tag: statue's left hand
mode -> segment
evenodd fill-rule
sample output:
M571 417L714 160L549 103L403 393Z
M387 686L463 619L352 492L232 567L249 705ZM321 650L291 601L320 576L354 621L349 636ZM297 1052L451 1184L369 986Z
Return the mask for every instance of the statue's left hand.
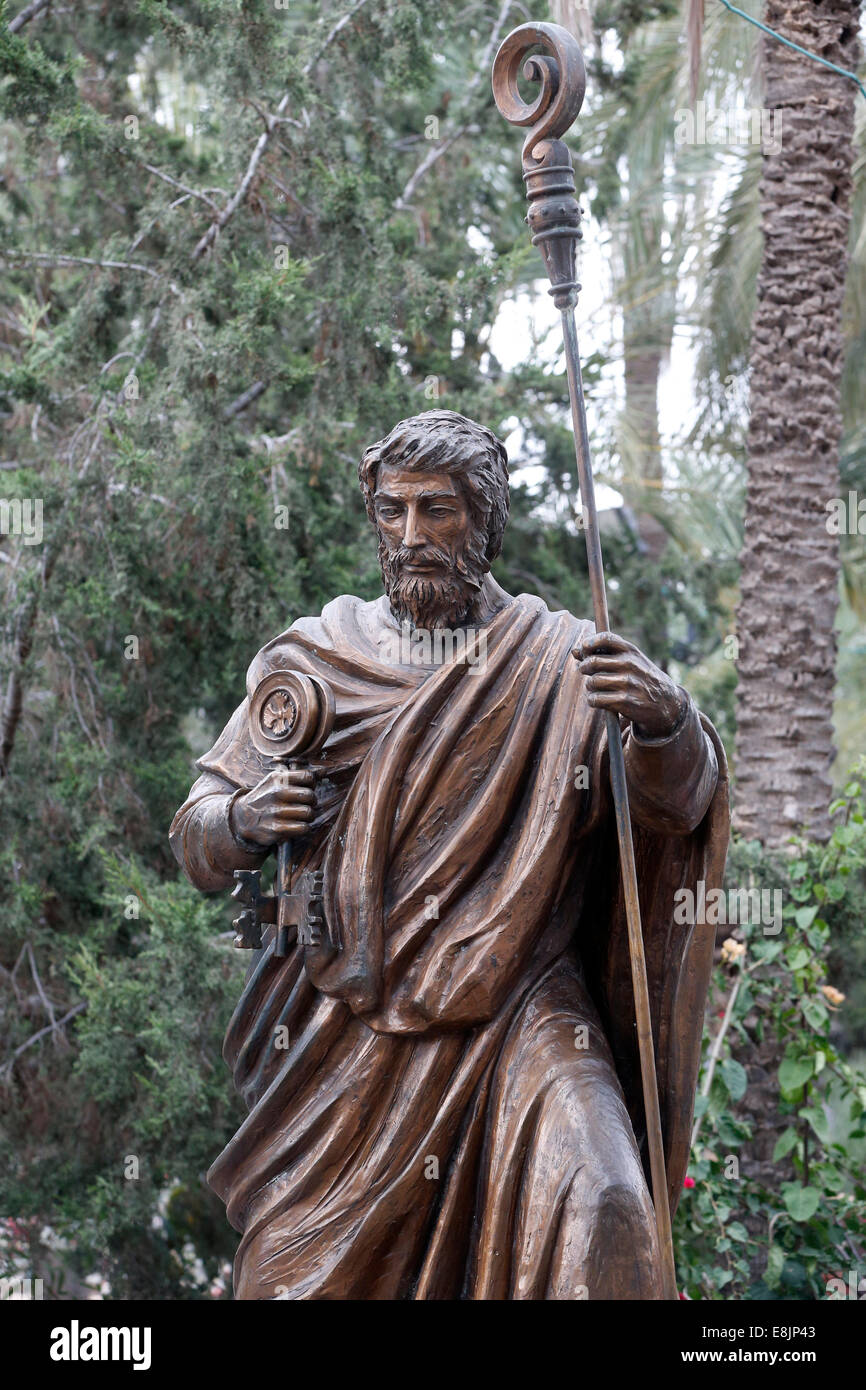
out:
M658 738L667 736L676 728L684 712L686 697L676 684L635 646L612 632L602 632L585 637L572 651L582 675L586 677L588 702L593 706L612 711L630 720L639 736Z

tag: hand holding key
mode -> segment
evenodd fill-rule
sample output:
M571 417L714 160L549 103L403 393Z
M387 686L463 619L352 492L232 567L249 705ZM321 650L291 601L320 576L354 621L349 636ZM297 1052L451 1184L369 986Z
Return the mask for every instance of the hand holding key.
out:
M254 788L235 800L232 810L232 829L245 840L268 848L283 840L297 838L305 834L313 817L315 777L308 769L279 765L267 774Z

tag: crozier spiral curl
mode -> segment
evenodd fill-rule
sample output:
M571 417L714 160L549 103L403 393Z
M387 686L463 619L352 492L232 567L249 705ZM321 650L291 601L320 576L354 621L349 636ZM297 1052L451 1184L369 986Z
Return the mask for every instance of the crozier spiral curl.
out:
M531 127L523 145L523 158L527 159L541 140L561 137L570 128L580 109L585 94L586 78L583 56L576 39L561 26L550 23L527 23L513 30L502 43L494 61L492 78L495 103L505 119L514 125ZM524 59L523 75L527 80L540 83L539 90L532 102L525 102L518 88L518 76ZM540 47L546 51L541 54L531 51Z

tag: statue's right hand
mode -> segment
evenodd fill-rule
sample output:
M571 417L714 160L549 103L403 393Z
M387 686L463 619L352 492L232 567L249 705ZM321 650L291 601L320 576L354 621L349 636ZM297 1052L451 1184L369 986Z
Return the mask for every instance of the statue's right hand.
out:
M314 774L308 770L280 767L268 774L252 789L234 800L230 815L232 830L246 841L266 847L281 841L305 835L313 816L314 790Z

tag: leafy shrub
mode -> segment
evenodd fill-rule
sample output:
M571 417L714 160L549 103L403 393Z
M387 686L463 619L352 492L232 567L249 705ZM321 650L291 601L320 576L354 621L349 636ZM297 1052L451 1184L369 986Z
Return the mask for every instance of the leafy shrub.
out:
M845 1057L850 1045L839 1025L845 998L834 970L862 943L862 908L866 886L866 820L863 791L864 759L833 808L841 818L828 844L792 843L791 857L769 855L755 843L733 842L726 884L781 890L784 906L780 933L768 933L763 923L740 923L723 945L712 988L717 1024L707 1035L697 1104L692 1161L676 1220L675 1243L681 1285L689 1298L825 1298L828 1280L866 1276L866 1186L863 1176L866 1147L866 1075ZM750 1150L768 1133L776 1136L768 1164L750 1162ZM754 1085L762 1091L757 1106L748 1111L749 1090ZM843 1296L835 1284L830 1297Z

